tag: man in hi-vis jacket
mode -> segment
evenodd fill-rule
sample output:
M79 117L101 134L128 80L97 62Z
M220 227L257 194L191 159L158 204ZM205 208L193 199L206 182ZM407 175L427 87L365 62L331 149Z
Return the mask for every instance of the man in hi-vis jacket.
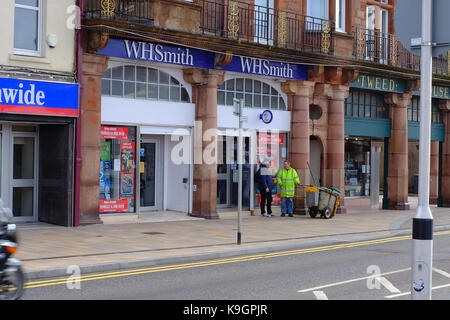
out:
M293 217L293 198L295 194L295 186L300 184L300 180L298 175L295 169L291 168L289 161L285 160L284 163L284 168L278 172L276 179L279 186L280 186L282 202L281 205L281 216L284 217L287 211L290 217Z

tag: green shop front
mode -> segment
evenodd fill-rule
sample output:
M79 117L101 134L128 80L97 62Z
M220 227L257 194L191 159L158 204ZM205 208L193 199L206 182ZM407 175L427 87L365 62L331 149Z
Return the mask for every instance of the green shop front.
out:
M388 209L390 202L388 190L388 177L390 168L389 151L391 140L393 121L399 121L398 117L393 120L392 103L392 95L403 97L407 92L408 80L391 78L361 73L357 80L350 85L350 90L345 107L345 188L346 204L355 204L360 208L379 208ZM420 92L413 92L407 108L408 174L408 193L413 194L416 190L418 167L418 142L420 122L419 112L420 98ZM433 144L437 145L436 166L442 155L442 142L444 138L444 126L442 122L442 114L438 107L440 98L436 94L433 99L432 130L432 136ZM446 89L433 88L435 93L446 93ZM436 182L436 203L438 197L439 189ZM437 183L439 179L439 173L435 178ZM435 172L441 172L440 168L436 168Z

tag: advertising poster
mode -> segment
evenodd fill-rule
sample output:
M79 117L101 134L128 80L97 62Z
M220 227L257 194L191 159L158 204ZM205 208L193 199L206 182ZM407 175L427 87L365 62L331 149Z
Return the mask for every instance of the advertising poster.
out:
M100 171L100 197L101 199L110 200L111 196L111 161L107 161L103 160L99 163L101 164Z
M284 135L280 134L259 134L258 137L257 155L258 163L260 163L265 160L267 165L273 175L277 173L280 168L280 145L284 145ZM281 199L280 194L277 193L277 188L272 189L272 204L277 205L281 204ZM257 199L258 206L260 204L261 198L259 193Z
M134 175L135 161L134 157L135 147L135 143L133 142L121 141L121 150L120 183L120 199L133 199L134 195Z

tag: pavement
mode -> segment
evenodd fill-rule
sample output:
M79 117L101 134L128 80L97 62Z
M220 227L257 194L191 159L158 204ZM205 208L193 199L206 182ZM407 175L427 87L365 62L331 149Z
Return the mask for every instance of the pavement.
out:
M158 213L102 215L103 224L84 226L76 228L68 228L40 223L18 224L19 250L15 257L23 261L23 267L27 280L50 277L69 276L68 267L74 265L79 267L82 274L161 265L178 264L204 260L222 259L235 256L256 254L376 239L411 234L412 219L416 205L408 211L374 210L350 210L345 214L339 214L329 220L318 218L313 219L308 216L280 217L280 208L274 208L275 217L262 217L257 210L253 215L248 210L242 213L242 244L237 246L237 212L232 210L219 211L219 220L209 220L194 218L182 213L166 211ZM450 230L450 209L431 206L435 231Z

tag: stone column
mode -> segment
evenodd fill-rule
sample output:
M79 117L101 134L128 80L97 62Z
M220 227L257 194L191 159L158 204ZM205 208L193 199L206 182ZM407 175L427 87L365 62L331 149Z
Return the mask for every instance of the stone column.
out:
M389 145L388 164L388 189L389 209L398 210L410 210L408 199L408 126L407 109L412 97L411 93L403 94L391 94L385 95L385 102L390 106L391 128L391 136Z
M185 80L193 85L193 100L196 106L196 113L195 118L196 122L194 130L194 179L193 184L197 187L193 193L193 209L192 216L210 219L218 219L217 208L217 102L217 87L224 82L224 72L213 70L209 70L193 68L184 70L184 76Z
M82 80L82 90L80 110L82 123L81 134L81 154L82 158L80 176L80 225L102 223L99 217L99 187L100 153L101 106L102 82L103 72L107 69L109 57L93 54L83 53Z
M443 202L441 206L449 208L450 206L450 101L444 101L446 102L441 102L440 107L443 112L443 117L445 129L445 139L443 143L442 160L442 185L441 190Z
M438 200L438 190L439 168L439 141L432 141L431 143L430 162L430 200L429 198L430 204L436 205Z
M310 122L309 109L314 89L314 82L302 81L294 81L290 80L283 83L281 87L284 93L288 94L290 103L291 117L290 148L290 154L289 158L291 165L297 172L299 176L301 185L310 185L310 174L308 165L310 157L310 132L309 128ZM294 209L296 214L305 215L307 210L305 199L305 187L297 187L294 200Z
M345 213L346 211L344 204L345 192L345 169L344 165L345 159L345 149L344 118L345 116L345 100L348 96L349 91L349 87L344 85L332 85L331 95L328 108L328 123L327 152L326 175L326 185L334 187L340 190L340 205L338 209L338 213Z

